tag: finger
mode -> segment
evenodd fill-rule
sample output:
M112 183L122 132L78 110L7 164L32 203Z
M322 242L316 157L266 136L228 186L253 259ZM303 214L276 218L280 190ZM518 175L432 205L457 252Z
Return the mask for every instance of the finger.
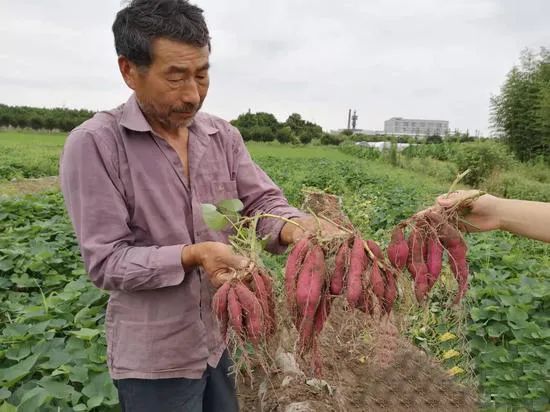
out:
M232 268L239 269L245 269L251 261L245 257L239 255L233 254L231 254L224 259L224 263L228 266Z

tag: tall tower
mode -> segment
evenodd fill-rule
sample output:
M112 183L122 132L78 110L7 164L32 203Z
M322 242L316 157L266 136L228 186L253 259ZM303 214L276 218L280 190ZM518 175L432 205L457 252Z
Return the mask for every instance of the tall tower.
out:
M358 115L356 114L356 110L354 110L352 118L352 129L355 130L356 128L357 121L358 119Z

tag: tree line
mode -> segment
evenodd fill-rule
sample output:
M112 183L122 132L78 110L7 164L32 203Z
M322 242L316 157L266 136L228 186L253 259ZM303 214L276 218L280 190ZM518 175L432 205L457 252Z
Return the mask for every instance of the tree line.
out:
M309 121L302 119L301 115L297 113L291 114L283 123L279 122L273 114L264 112L253 113L249 110L248 112L240 115L236 119L231 121L234 126L238 128L245 141L272 141L276 140L281 143L306 144L315 139L320 139L322 142L331 138L329 134L323 132L321 126Z
M92 117L94 113L93 111L81 109L53 108L39 108L24 106L11 106L0 103L0 127L28 128L38 130L59 130L64 132L68 132L86 120Z

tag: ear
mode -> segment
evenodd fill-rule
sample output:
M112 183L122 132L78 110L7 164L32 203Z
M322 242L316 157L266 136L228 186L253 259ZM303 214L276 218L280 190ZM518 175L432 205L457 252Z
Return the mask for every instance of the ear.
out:
M125 82L130 89L135 90L137 84L136 83L138 74L137 71L137 67L124 56L118 56L118 63L119 69Z

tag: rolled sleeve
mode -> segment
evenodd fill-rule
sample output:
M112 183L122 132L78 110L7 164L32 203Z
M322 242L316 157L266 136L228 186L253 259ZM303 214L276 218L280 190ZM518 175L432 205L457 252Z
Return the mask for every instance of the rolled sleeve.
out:
M60 183L68 213L76 233L86 269L93 283L102 289L131 291L160 288L177 285L183 281L185 274L181 261L181 253L186 244L139 246L135 246L135 238L130 226L130 218L124 194L125 192L117 170L116 159L116 146L111 146L105 136L109 131L91 131L83 129L77 129L69 135L63 151L60 164Z
M267 175L262 169L253 162L240 134L236 128L230 129L234 135L234 153L236 168L236 175L239 197L244 205L244 215L253 216L259 214L271 214L290 219L307 216L302 211L289 205L288 201L280 189ZM283 220L274 218L263 218L258 221L257 232L259 236L268 238L266 249L273 253L284 253L288 247L280 242L280 233L285 223Z

